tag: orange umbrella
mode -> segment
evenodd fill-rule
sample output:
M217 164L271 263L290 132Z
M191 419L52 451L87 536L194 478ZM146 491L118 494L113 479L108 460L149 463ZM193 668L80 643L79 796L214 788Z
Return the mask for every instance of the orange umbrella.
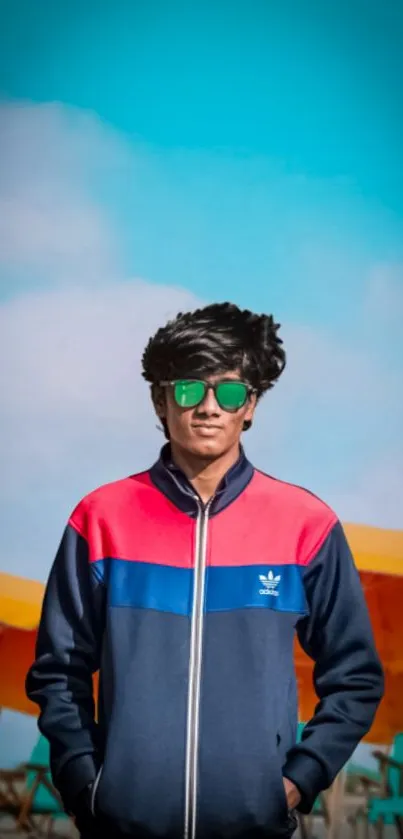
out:
M401 701L403 694L403 531L384 530L356 525L346 525L345 529L362 581L370 612L378 649L386 672L386 695L367 740L371 742L389 743L398 731L403 731L403 705ZM37 707L26 698L24 689L25 675L34 657L36 630L39 620L44 588L40 583L0 573L0 706L32 714L37 714ZM296 650L296 663L301 719L306 720L312 715L316 701L312 683L312 663L297 645Z

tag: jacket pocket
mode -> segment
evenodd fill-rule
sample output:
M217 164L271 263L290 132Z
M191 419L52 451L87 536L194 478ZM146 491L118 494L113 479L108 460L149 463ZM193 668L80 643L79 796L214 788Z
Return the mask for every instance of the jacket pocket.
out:
M276 738L277 746L277 766L278 770L276 776L279 783L278 790L281 812L281 822L278 827L278 832L280 836L289 837L294 833L298 826L298 820L295 810L289 807L285 790L283 777L283 751L282 747L283 745L280 733L278 733Z
M281 792L283 801L284 807L288 810L287 800L283 780L283 771L282 773L284 759L283 750L283 742L281 734L278 732L276 736L276 746L277 768L277 774L280 781Z
M281 835L290 836L298 829L298 818L296 810L288 806L287 795L284 787L283 764L283 748L282 739L279 732L277 735L277 751L278 771L277 775L280 779L281 791L279 787L279 795L282 801L282 815L283 815L281 831Z

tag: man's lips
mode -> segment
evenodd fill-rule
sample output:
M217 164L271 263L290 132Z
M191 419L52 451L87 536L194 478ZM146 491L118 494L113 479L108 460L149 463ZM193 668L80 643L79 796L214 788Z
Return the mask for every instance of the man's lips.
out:
M192 426L195 429L202 431L211 432L216 431L221 429L221 426L204 423L193 423Z

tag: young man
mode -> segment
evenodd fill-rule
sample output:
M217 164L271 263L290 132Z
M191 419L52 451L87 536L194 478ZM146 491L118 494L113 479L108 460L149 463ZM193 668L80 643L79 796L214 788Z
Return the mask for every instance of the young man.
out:
M182 839L289 837L296 827L295 808L307 814L319 792L329 786L370 726L383 691L383 680L359 579L341 527L334 513L311 493L263 474L250 465L240 445L241 434L251 426L258 400L282 374L286 358L274 319L222 304L178 316L150 340L143 356L143 375L150 384L155 409L169 441L152 469L100 488L81 501L70 519L49 578L37 643L37 658L27 678L27 695L40 706L40 729L50 741L54 782L84 837L156 837ZM300 744L296 745L297 701L293 656L294 632L315 663L315 682L319 703ZM100 670L98 714L95 718L91 676Z

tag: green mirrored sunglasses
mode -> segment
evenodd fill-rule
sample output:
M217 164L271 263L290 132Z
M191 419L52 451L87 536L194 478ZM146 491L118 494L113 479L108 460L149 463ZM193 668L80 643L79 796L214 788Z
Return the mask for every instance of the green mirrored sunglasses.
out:
M166 387L172 387L175 401L177 405L183 408L191 408L195 407L203 402L209 390L213 390L218 405L224 410L228 412L235 412L245 405L251 394L255 392L253 388L244 382L237 380L222 380L213 384L202 380L198 380L182 379L183 380L166 381L160 382L160 385Z

